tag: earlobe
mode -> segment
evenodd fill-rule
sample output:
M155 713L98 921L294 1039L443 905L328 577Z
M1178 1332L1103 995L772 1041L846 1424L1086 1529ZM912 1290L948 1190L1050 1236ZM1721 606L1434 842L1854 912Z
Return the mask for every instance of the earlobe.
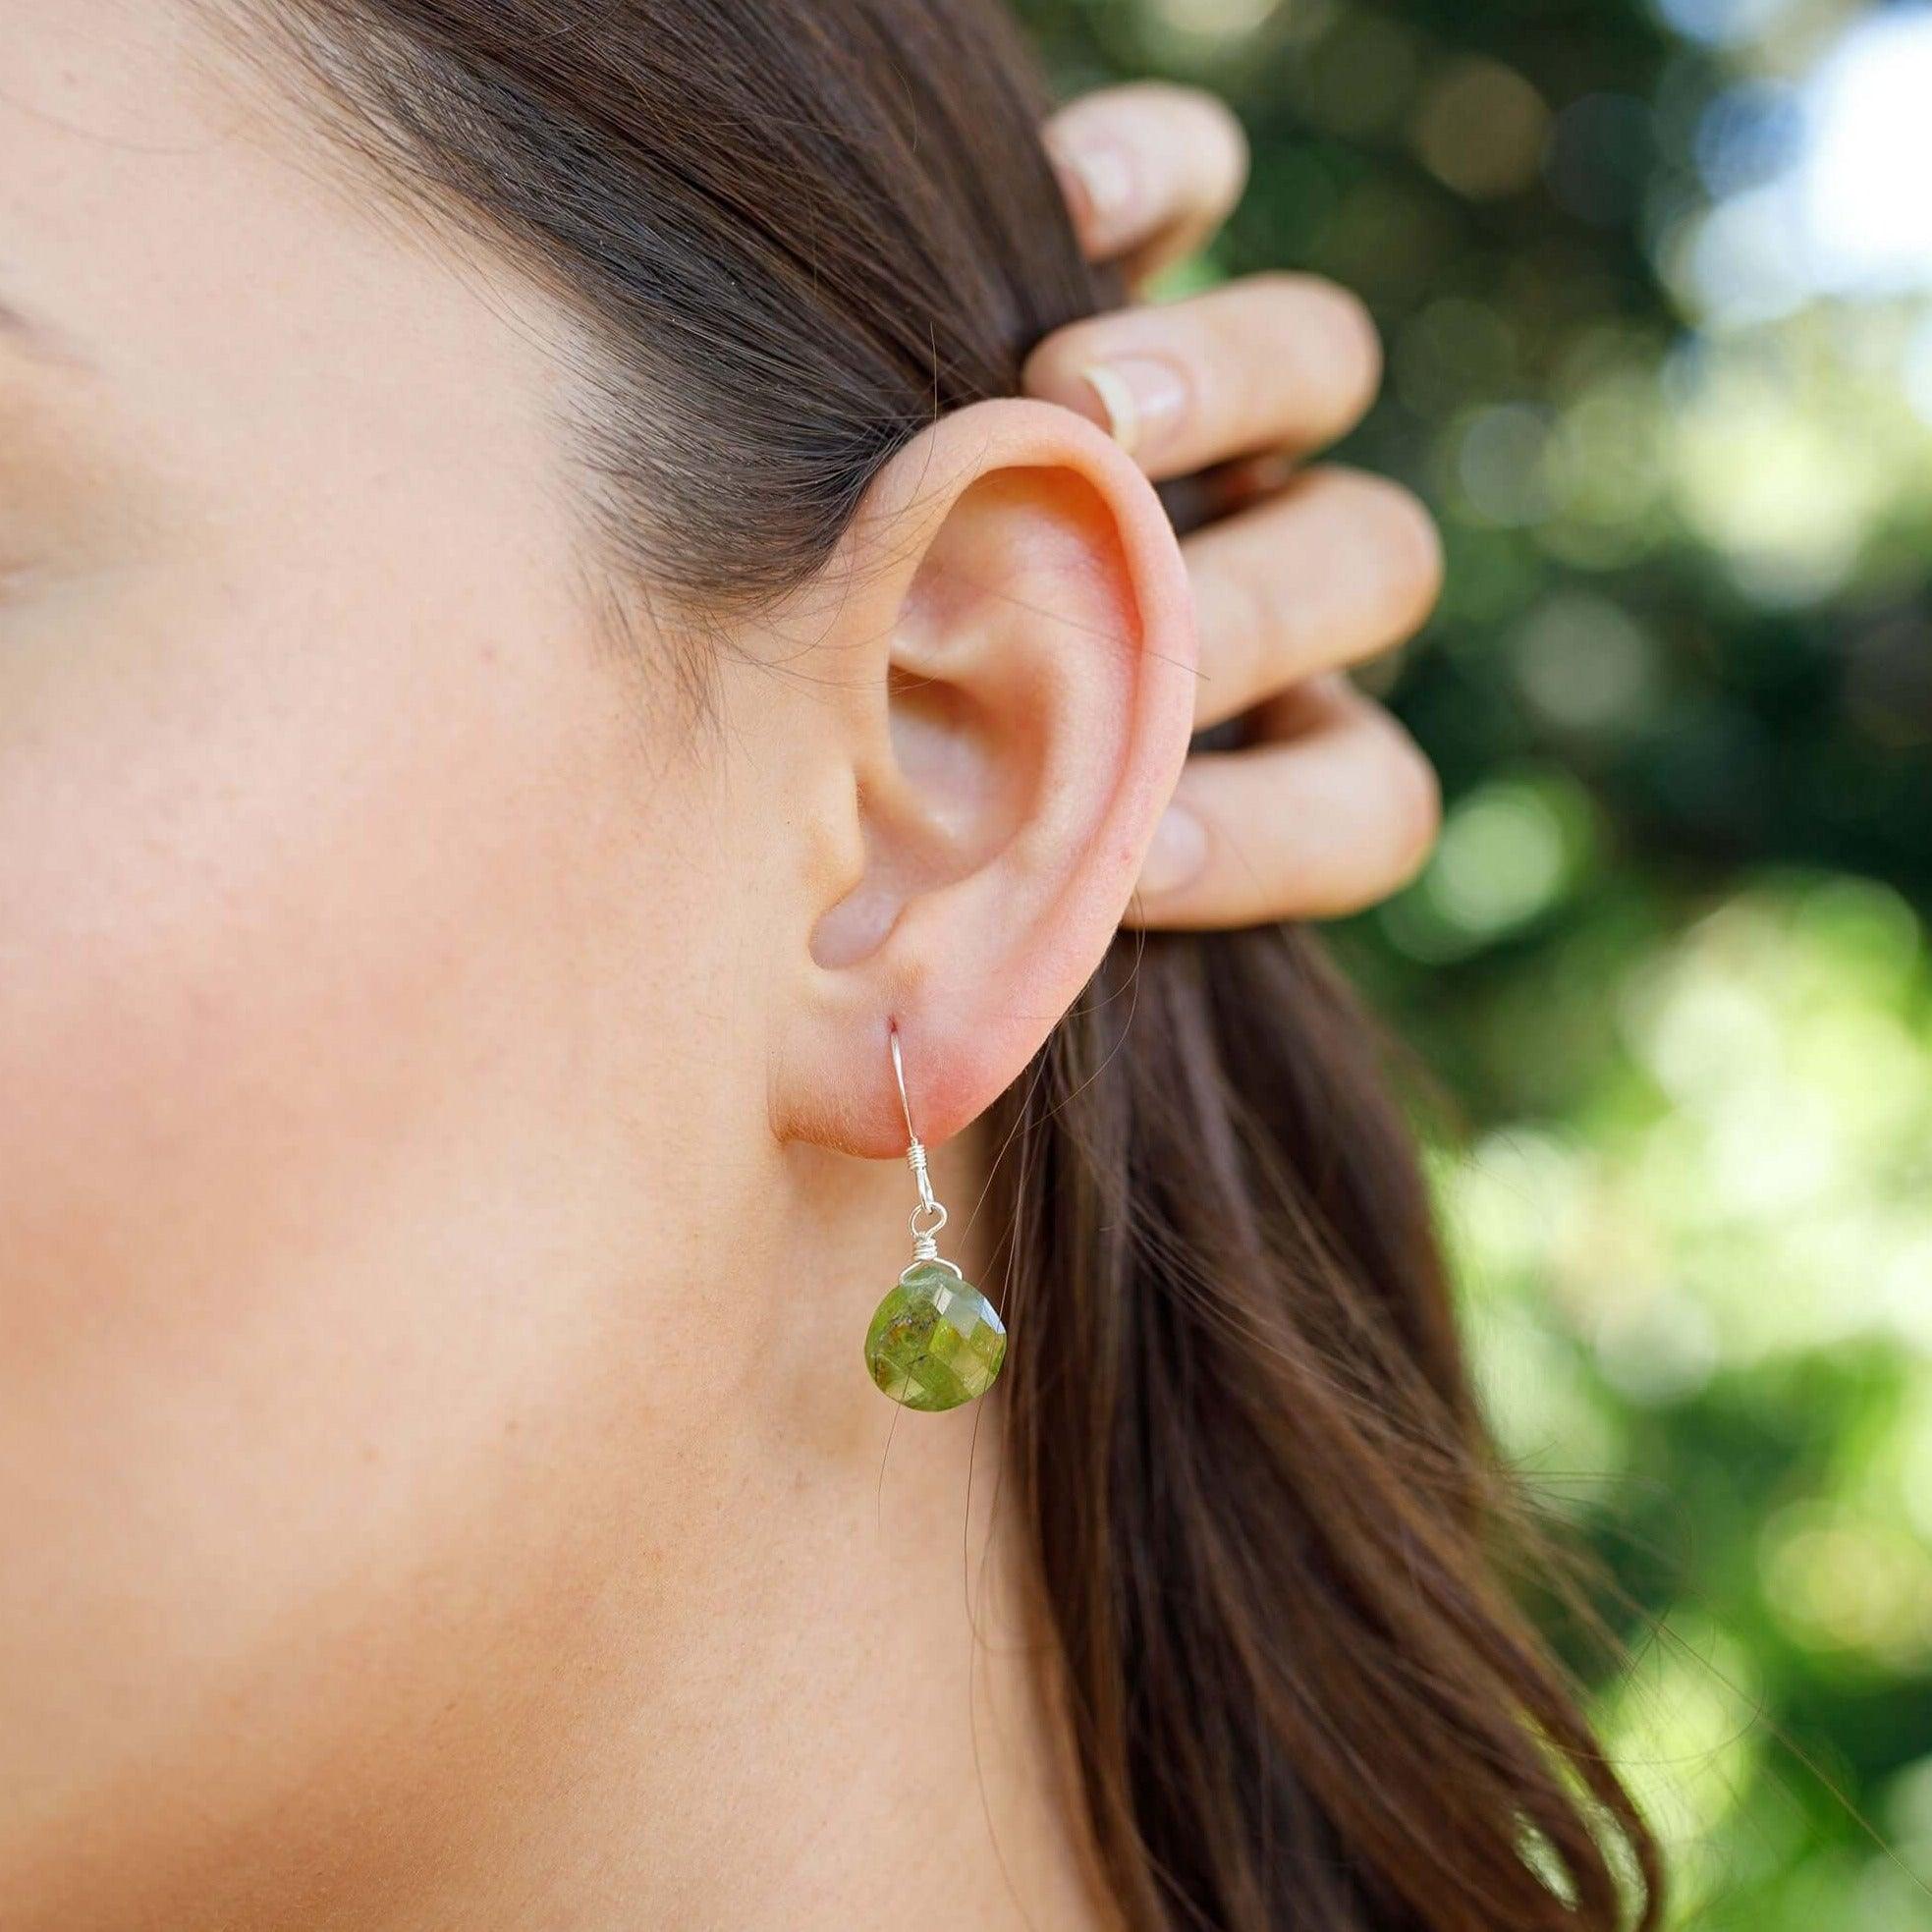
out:
M1193 642L1189 592L1174 532L1150 485L1121 451L1083 418L1049 404L1006 399L977 405L933 423L877 477L827 578L842 586L827 641L842 650L851 727L827 746L851 780L811 787L823 810L848 798L860 825L800 827L803 846L861 841L863 875L812 913L810 945L788 966L773 1046L774 1130L873 1158L902 1154L906 1132L886 1047L895 1022L916 1080L920 1134L936 1146L980 1113L1021 1072L1099 963L1123 916L1149 840L1185 758L1193 711Z

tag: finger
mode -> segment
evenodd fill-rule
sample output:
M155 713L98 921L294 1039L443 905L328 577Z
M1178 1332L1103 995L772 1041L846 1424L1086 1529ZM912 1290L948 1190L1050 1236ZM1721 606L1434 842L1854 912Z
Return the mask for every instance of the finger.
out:
M1043 138L1066 187L1069 205L1083 251L1092 260L1128 260L1136 274L1147 274L1188 254L1216 230L1240 197L1247 173L1247 144L1240 123L1223 102L1205 92L1153 82L1107 88L1073 101L1048 121Z
M1184 545L1193 590L1198 637L1197 729L1217 724L1320 672L1359 662L1401 642L1420 628L1433 607L1442 584L1442 548L1435 524L1417 498L1386 479L1335 466L1302 471L1276 495L1188 536Z
M1189 759L1149 853L1125 924L1161 928L1207 929L1337 916L1376 903L1415 875L1433 841L1441 812L1435 775L1414 743L1387 713L1338 676L1329 675L1276 701L1272 723L1281 735L1240 751L1198 753Z
M1073 408L1104 427L1156 478L1185 474L1221 460L1278 448L1305 451L1332 440L1356 423L1373 399L1382 372L1379 341L1360 300L1316 277L1267 272L1182 302L1125 309L1069 324L1042 340L1027 359L1021 381L1029 394Z

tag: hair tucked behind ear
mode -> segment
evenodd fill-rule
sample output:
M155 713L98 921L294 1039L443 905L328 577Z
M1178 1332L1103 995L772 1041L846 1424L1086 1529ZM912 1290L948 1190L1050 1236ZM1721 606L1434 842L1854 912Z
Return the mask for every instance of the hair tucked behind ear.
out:
M1498 1583L1492 1549L1506 1495L1473 1410L1413 1151L1383 1089L1369 1031L1307 938L1267 932L1119 941L1090 987L997 1111L1013 1351L1003 1397L1018 1494L1029 1520L1096 1847L1132 1926L1263 1932L1595 1932L1658 1922L1654 1848L1556 1668ZM1044 332L1116 297L1081 262L1035 132L1044 104L1009 24L987 0L287 0L244 11L300 59L337 132L383 162L406 190L458 212L567 300L583 322L582 469L613 547L694 612L782 592L823 564L881 463L940 411L1016 389L1021 357Z

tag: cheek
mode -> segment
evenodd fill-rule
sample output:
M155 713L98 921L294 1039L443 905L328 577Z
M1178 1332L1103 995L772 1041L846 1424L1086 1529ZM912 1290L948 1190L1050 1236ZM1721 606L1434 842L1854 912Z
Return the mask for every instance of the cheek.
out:
M445 1538L510 1429L541 1441L545 1400L582 1400L585 1318L536 1288L560 1278L589 1295L617 1247L591 1180L615 1159L584 1124L605 1118L616 1003L670 1001L709 963L668 937L696 931L696 885L655 856L680 850L671 804L641 805L635 699L558 611L510 591L414 616L395 594L295 612L232 580L28 620L0 647L0 1511L11 1552L0 1585L0 1773L96 1764L185 1727L197 1673L287 1646L307 1606L353 1575L369 1603ZM643 887L663 896L647 926L610 917Z
M543 967L541 936L569 912L555 887L571 824L531 775L550 764L542 737L568 693L541 688L533 654L512 665L487 635L461 653L446 638L393 635L352 610L299 640L242 609L172 635L115 610L16 696L0 745L0 885L6 970L0 1018L0 1081L21 1103L3 1127L6 1252L42 1257L43 1351L81 1342L67 1317L236 1321L256 1290L248 1251L340 1224L340 1189L356 1189L448 1090L464 1057L483 1049L480 1009Z

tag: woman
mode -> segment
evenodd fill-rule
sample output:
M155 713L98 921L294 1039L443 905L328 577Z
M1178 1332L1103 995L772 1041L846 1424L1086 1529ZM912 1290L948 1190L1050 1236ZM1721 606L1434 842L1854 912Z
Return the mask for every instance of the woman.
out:
M1004 27L975 0L308 1L271 6L5 0L0 726L6 1574L0 1584L0 1896L8 1928L1611 1927L1643 1887L1648 1841L1486 1560L1493 1492L1412 1166L1356 1021L1305 946L1280 934L1118 936L1145 864L1144 920L1201 926L1279 911L1270 876L1298 873L1311 912L1356 890L1326 855L1344 790L1395 742L1341 687L1306 685L1261 721L1301 741L1185 760L1190 730L1249 708L1294 655L1266 609L1304 579L1338 599L1300 659L1378 642L1427 599L1427 541L1362 604L1333 557L1394 501L1330 474L1180 546L1133 451L1158 474L1339 427L1321 348L1361 355L1347 305L1292 283L1161 314L1102 318L1036 134L1038 99ZM1094 107L1058 131L1088 234L1146 254L1162 134L1203 114L1162 96L1134 146ZM1267 369L1228 359L1274 317ZM886 1318L914 1286L922 1343Z

